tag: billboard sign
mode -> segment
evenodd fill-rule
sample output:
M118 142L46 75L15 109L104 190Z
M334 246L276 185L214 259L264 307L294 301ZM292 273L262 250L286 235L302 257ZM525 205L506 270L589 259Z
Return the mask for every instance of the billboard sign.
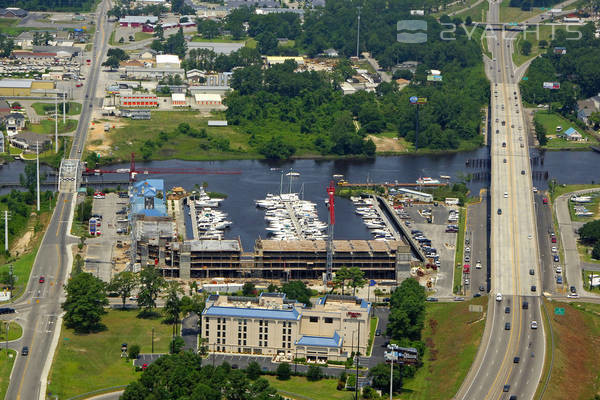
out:
M442 75L428 75L427 77L427 81L439 82L442 81Z
M567 49L564 47L555 47L554 50L554 54L563 55L567 54Z
M427 102L427 98L423 97L419 97L417 101L417 104L426 104Z
M416 96L412 96L409 98L409 102L412 104L417 104L418 98Z
M560 82L543 82L543 87L544 89L548 89L555 90L560 89Z

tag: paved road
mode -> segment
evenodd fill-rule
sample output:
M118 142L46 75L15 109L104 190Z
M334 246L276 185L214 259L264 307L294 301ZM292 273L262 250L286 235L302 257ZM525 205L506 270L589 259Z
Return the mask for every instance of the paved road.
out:
M544 194L537 194L535 197L535 206L537 218L538 242L540 258L542 284L543 292L553 295L564 294L563 288L556 285L556 267L561 264L553 262L553 254L551 250L553 246L558 247L558 243L555 244L551 243L550 233L554 231L551 206L543 203Z
M198 349L198 335L199 331L198 326L199 316L195 313L191 313L190 315L182 320L181 335L185 343L184 350L196 352Z
M485 67L492 84L492 123L490 151L492 168L491 191L491 294L488 306L488 317L481 347L474 363L457 397L463 399L499 399L514 395L521 399L532 399L540 379L543 366L545 347L545 337L540 310L540 270L529 155L518 84L514 74L515 69L511 59L512 41L516 32L494 32L496 36L488 39L493 60L486 59ZM499 3L491 1L488 22L499 23ZM539 321L539 329L530 329L531 320ZM502 301L495 301L496 292L503 295ZM521 308L522 301L528 301L528 309ZM516 355L522 360L517 364L512 361ZM504 385L510 385L507 392L503 392ZM530 275L530 269L534 269L534 275ZM507 314L505 308L510 307Z
M580 195L600 190L600 188L579 191L562 195L555 199L555 212L560 231L560 238L559 242L563 249L564 258L563 262L567 280L569 286L574 286L580 295L584 294L589 297L596 297L597 295L593 293L586 293L583 288L582 273L582 265L577 247L577 243L578 235L575 228L572 223L569 211L569 198L574 195Z
M481 197L481 202L474 204L468 206L465 237L468 241L468 245L465 240L465 248L470 247L471 263L470 284L466 293L469 297L476 293L486 294L489 290L489 275L490 271L489 254L489 245L488 202L489 191L486 191ZM477 261L481 261L481 269L476 269ZM479 289L483 286L483 290Z
M32 273L25 295L15 304L15 308L21 311L20 317L23 318L23 336L17 345L30 347L29 356L24 357L19 354L15 362L6 396L7 399L26 400L45 399L46 381L54 350L53 339L60 329L56 329L60 324L61 304L64 299L62 287L66 283L72 262L69 246L78 242L69 233L72 216L73 194L58 194L57 205L41 244L32 269ZM89 77L86 95L90 100L96 88L99 67L109 35L106 30L105 12L110 8L110 0L104 0L98 7L98 29L94 44L93 58L94 66ZM71 156L78 155L84 143L91 113L90 101L86 98L75 137ZM40 275L46 276L45 283L41 285L38 281Z

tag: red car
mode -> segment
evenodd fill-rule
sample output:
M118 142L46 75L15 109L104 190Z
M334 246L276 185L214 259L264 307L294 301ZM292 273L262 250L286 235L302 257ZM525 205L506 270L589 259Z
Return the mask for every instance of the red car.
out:
M44 276L40 276L39 281L39 283L44 283L45 281L45 280Z
M556 243L557 241L556 237L552 237L551 240L552 243Z
M142 366L142 370L144 371L148 368L148 364L146 363L145 362Z
M76 87L81 87L84 85L82 83L78 83L77 82Z
M548 199L547 198L543 198L543 204L548 204Z

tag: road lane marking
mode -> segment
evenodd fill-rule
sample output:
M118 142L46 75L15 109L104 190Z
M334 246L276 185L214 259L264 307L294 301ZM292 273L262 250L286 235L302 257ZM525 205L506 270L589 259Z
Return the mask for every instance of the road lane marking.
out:
M62 218L64 211L65 206L65 202L63 202L61 209L61 210L57 223L58 225L56 229L56 237L58 237L60 229L60 222L62 219Z
M20 400L20 397L22 388L28 365L30 358L28 355L25 364L17 393L17 398L15 399ZM39 319L36 319L36 323L34 327L34 333L32 339L32 341L30 347L30 352L33 348L33 346L35 342L35 333L37 330Z

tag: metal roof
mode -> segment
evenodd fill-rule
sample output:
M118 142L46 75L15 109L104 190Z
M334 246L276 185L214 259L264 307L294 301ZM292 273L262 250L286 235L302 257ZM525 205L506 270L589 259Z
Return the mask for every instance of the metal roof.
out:
M27 79L3 79L1 80L0 81L0 88L31 88L31 87L33 80Z
M338 348L342 346L342 339L336 331L333 337L306 336L302 336L296 343L296 345L305 346L330 347Z
M278 319L276 320L298 320L300 314L299 314L297 310L293 308L288 310L276 309L254 308L223 307L219 306L210 306L203 311L203 315L208 316L213 316L220 317L218 316L245 318Z

